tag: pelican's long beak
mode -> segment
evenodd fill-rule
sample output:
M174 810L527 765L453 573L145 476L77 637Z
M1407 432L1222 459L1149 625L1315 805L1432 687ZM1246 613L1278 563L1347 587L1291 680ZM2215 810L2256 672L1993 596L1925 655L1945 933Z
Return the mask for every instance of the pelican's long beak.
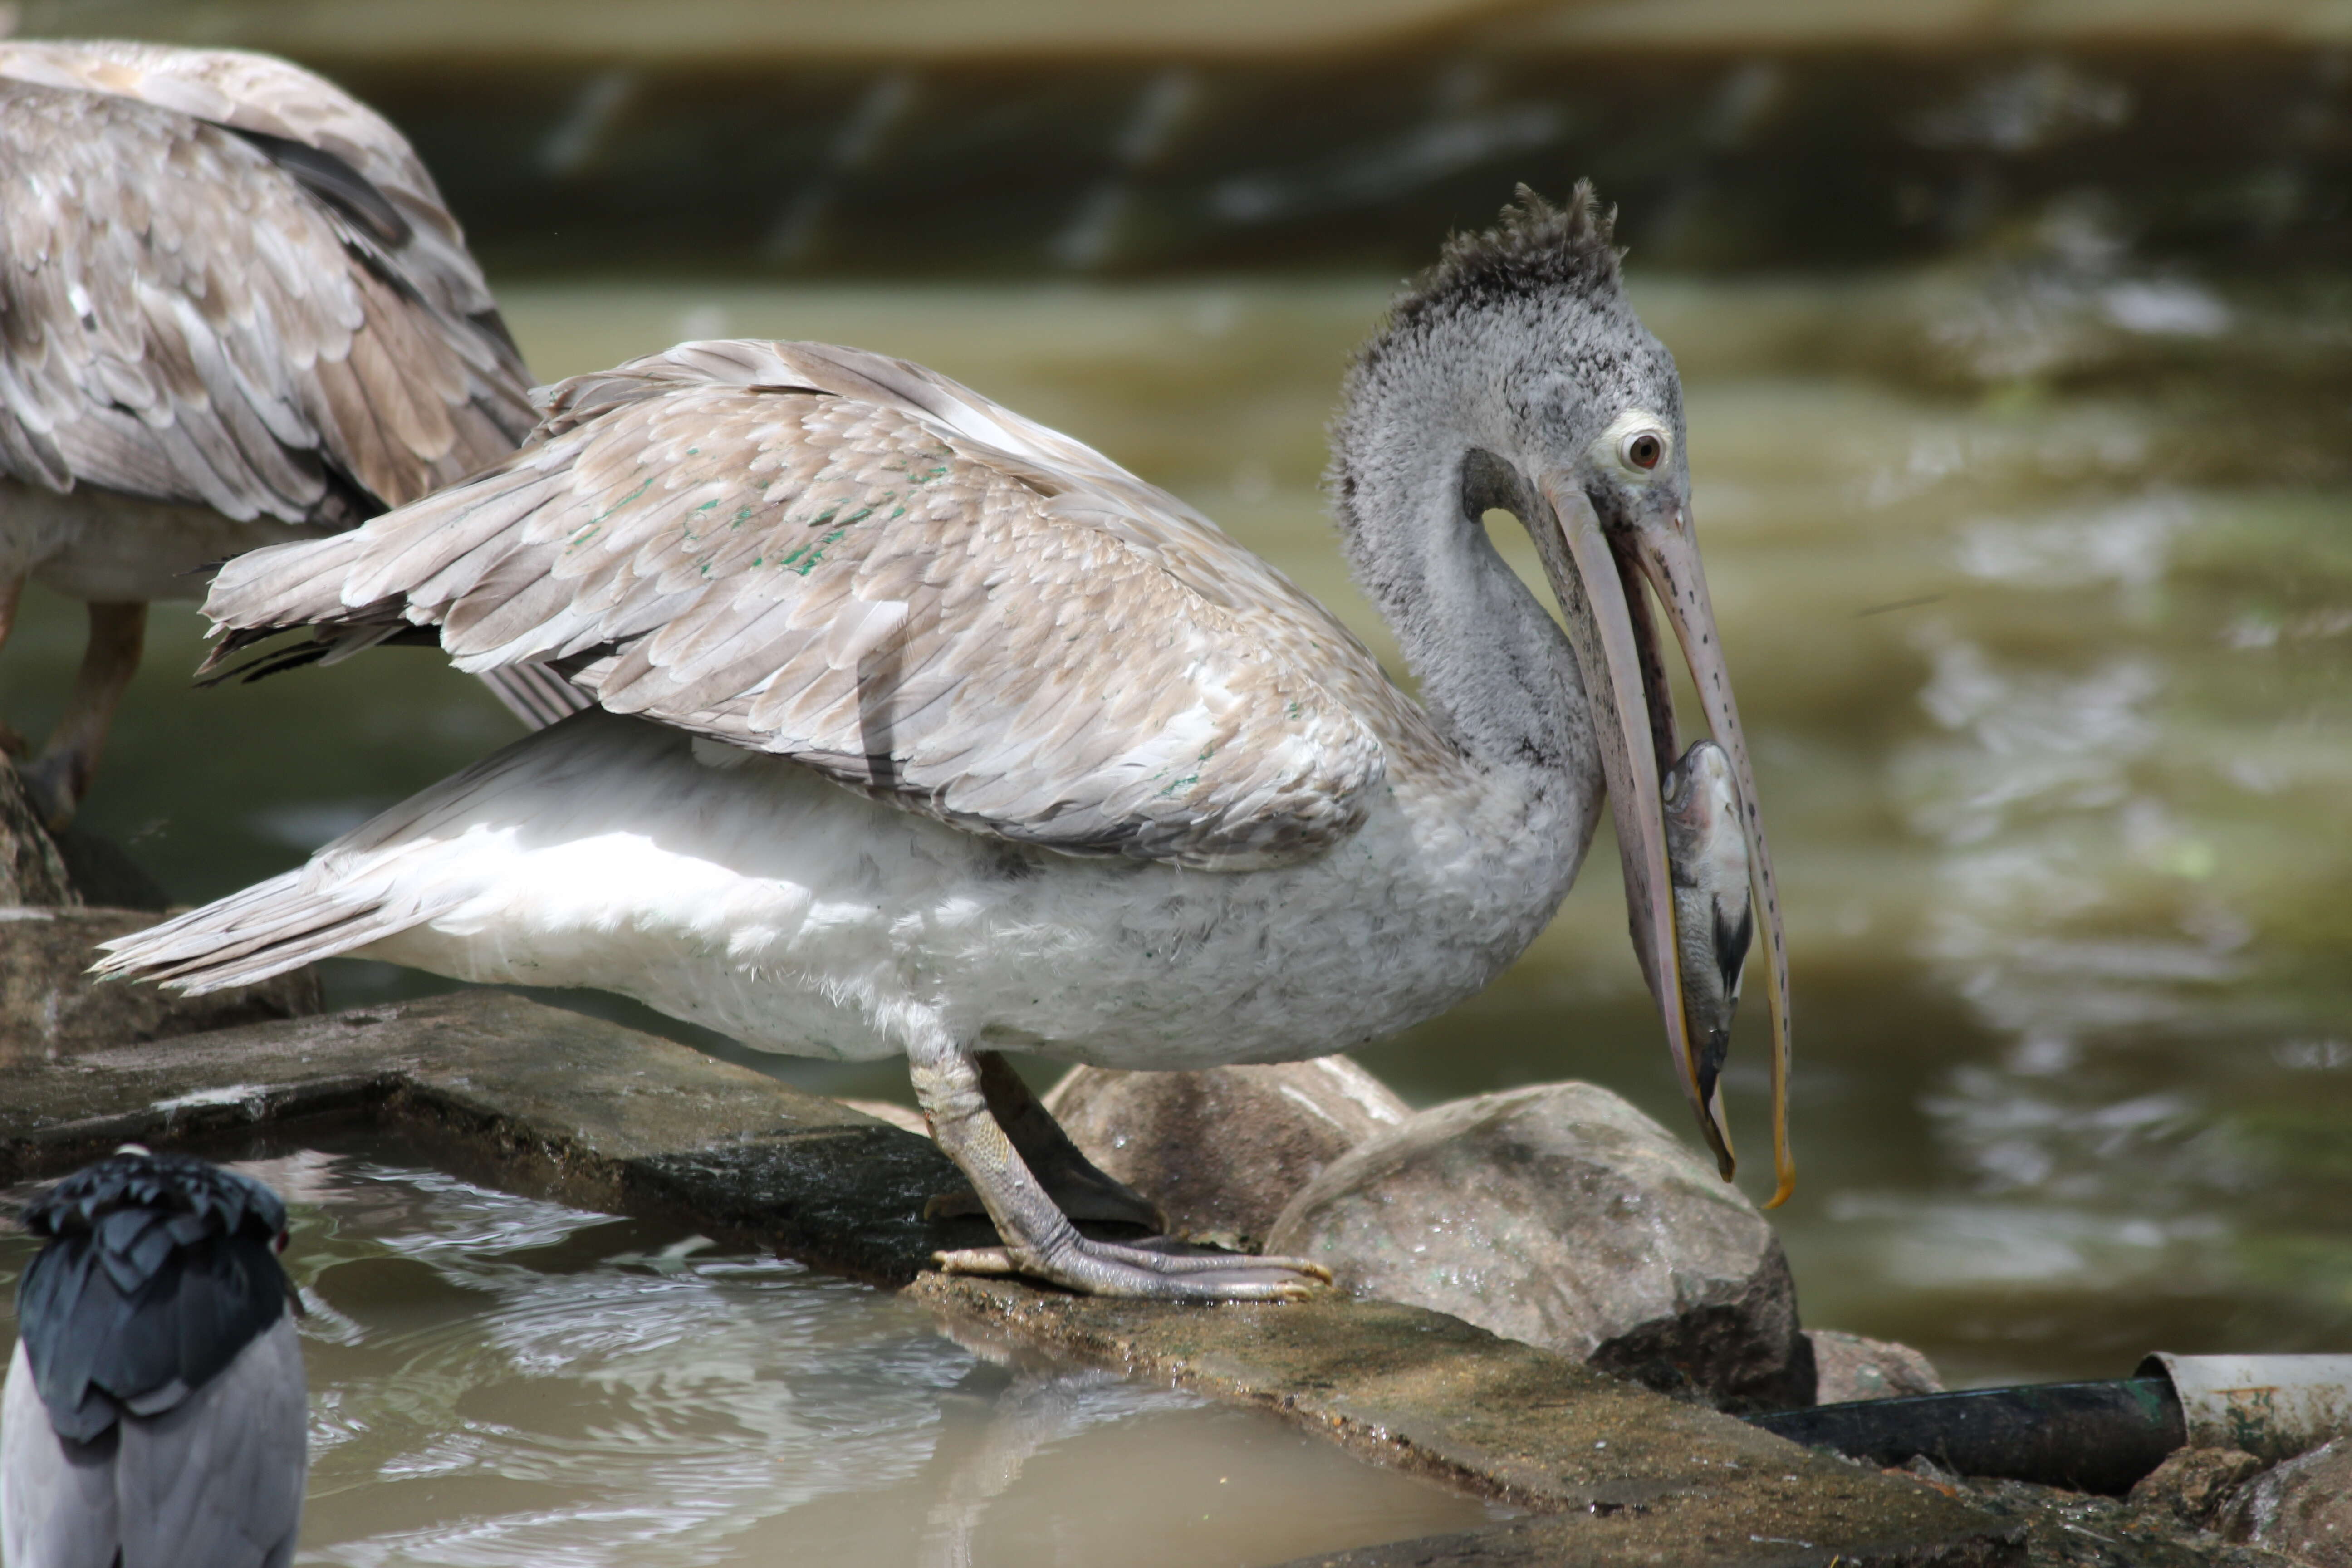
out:
M1621 850L1632 933L1645 976L1658 1003L1678 1078L1727 1181L1734 1174L1735 1158L1717 1083L1702 1088L1680 973L1661 791L1661 774L1674 761L1676 740L1670 696L1643 584L1654 586L1694 678L1714 739L1732 763L1744 807L1754 902L1760 907L1767 996L1774 1032L1771 1080L1776 1192L1768 1207L1785 1202L1795 1184L1787 1132L1786 1095L1790 1050L1786 962L1774 876L1758 807L1755 781L1687 514L1643 524L1613 548L1588 499L1571 475L1546 475L1538 485L1557 526L1530 529L1560 604L1592 713Z

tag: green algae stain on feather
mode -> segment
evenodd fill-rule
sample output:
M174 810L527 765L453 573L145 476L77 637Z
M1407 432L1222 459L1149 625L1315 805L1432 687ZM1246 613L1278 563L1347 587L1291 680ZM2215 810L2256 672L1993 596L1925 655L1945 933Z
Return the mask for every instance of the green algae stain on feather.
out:
M896 499L898 493L893 489L886 489L858 510L841 521L843 527L853 526L869 518L882 506ZM811 523L812 527L834 521L832 511Z
M814 547L803 547L807 556L793 568L793 558L787 558L782 564L793 569L797 575L805 578L816 564L823 561L824 548L843 538L848 531L843 527L827 535ZM794 557L801 555L803 552L794 552Z
M642 497L654 482L654 477L649 475L635 489L613 503L591 521L591 526L600 525L619 510Z

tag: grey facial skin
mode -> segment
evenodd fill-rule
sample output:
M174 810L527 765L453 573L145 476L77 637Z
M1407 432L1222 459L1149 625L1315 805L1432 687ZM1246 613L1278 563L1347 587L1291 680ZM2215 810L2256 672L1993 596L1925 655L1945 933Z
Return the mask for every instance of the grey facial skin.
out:
M1727 753L1711 740L1696 741L1665 776L1662 787L1667 854L1687 1026L1695 1054L1699 1094L1721 1122L1718 1078L1727 1055L1744 963L1753 932L1748 853L1737 784Z

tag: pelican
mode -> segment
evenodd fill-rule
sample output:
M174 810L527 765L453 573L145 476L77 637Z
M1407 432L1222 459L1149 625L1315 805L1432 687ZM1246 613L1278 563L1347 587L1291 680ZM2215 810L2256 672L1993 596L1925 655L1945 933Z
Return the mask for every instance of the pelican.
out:
M308 1401L289 1284L278 1259L288 1228L284 1203L259 1182L184 1155L152 1154L133 1144L58 1183L27 1205L25 1224L47 1240L19 1282L19 1337L0 1403L0 1551L12 1568L280 1568L293 1558L307 1471Z
M1570 888L1609 796L1622 848L1633 937L1684 1090L1728 1179L1731 1142L1692 1046L1669 885L1660 776L1675 762L1675 721L1647 593L1655 591L1738 787L1774 1013L1774 1159L1785 1196L1786 984L1770 862L1691 523L1682 399L1673 362L1624 300L1609 216L1583 184L1563 209L1528 195L1404 289L1348 378L1328 479L1345 551L1420 679L1416 703L1334 616L1190 508L1092 450L913 363L810 343L697 342L546 389L531 442L467 481L337 538L259 551L224 568L205 608L226 637L208 668L251 675L425 626L466 671L545 664L596 702L358 827L293 871L113 944L100 968L195 991L245 983L331 953L363 953L468 981L604 987L766 1049L858 1060L904 1055L933 1136L971 1181L1003 1245L941 1255L949 1269L1017 1272L1088 1293L1191 1299L1283 1298L1307 1289L1312 1265L1092 1239L1070 1217L1150 1218L1150 1207L1078 1159L1003 1059L1012 1051L1127 1069L1305 1059L1376 1040L1475 994L1531 942ZM1491 546L1480 519L1507 508L1533 535L1566 632ZM236 652L307 628L305 638L229 669Z
M199 597L205 565L259 545L332 534L448 483L512 449L532 425L527 371L428 173L390 124L325 80L264 55L98 41L0 43L0 645L5 643L28 578L89 604L88 650L55 733L26 771L26 784L53 826L69 819L88 788L119 700L139 663L150 600ZM539 671L493 673L500 698L527 722L543 723L581 704Z

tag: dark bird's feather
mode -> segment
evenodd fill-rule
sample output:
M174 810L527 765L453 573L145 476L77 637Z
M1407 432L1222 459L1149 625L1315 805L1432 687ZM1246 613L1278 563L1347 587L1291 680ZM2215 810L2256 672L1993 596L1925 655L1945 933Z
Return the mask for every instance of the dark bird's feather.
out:
M59 1436L84 1444L106 1433L125 1414L147 1417L173 1408L215 1374L287 1311L288 1284L277 1257L277 1239L287 1226L284 1204L261 1184L184 1155L127 1153L114 1156L71 1175L31 1202L23 1216L28 1230L51 1238L20 1280L17 1309L22 1337L43 1403Z

